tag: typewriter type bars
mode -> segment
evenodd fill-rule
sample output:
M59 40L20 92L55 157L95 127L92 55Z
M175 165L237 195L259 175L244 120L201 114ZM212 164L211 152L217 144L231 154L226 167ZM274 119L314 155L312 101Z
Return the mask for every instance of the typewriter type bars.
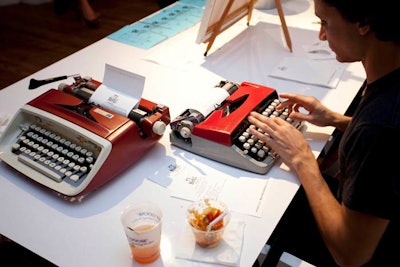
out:
M243 82L240 86L221 106L202 121L192 127L190 135L181 136L179 124L184 121L180 115L180 122L177 123L173 121L171 124L170 142L174 145L194 153L220 162L235 167L261 174L267 173L277 160L279 156L262 142L249 134L248 131L249 127L255 127L248 122L247 117L252 110L256 111L270 117L273 116L280 117L290 123L298 129L302 128L302 122L292 121L288 118L289 114L287 109L278 111L276 108L280 101L276 90L268 87L247 82Z

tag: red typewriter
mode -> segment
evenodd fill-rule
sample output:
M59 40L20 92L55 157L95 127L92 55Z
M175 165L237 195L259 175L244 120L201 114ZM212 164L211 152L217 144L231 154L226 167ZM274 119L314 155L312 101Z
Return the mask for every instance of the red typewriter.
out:
M75 76L75 81L72 85L60 84L59 89L51 89L21 107L7 127L0 139L0 158L6 163L32 180L52 190L69 201L80 201L89 193L116 177L136 162L155 145L162 136L166 127L170 122L169 107L141 98L137 107L130 112L128 117L89 102L91 95L102 83L92 79Z
M226 81L222 81L215 90L226 90L229 92L226 99L220 103L209 103L216 107L210 114L202 114L195 109L188 109L172 120L171 125L170 140L173 145L194 153L226 164L235 167L261 174L267 173L279 157L279 156L261 141L255 138L248 133L248 128L253 126L248 122L247 117L251 111L256 111L270 117L273 116L280 117L300 129L303 123L290 120L288 110L278 110L274 108L281 102L275 89L269 87L248 82L244 82L239 84Z

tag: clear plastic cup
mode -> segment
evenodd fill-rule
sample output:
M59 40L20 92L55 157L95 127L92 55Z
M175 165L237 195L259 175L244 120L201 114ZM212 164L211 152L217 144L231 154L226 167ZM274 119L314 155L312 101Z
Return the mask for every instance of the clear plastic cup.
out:
M186 213L188 222L194 235L197 244L202 247L207 248L211 248L216 246L219 244L223 237L224 232L230 220L230 213L227 205L221 201L214 199L205 198L190 204L188 208ZM213 224L213 220L215 224L210 229L206 229L208 225ZM215 221L220 215L222 219L215 223Z
M162 221L162 211L156 204L148 202L133 204L124 209L121 216L121 222L122 224L131 249L131 253L132 257L136 262L145 264L153 262L159 258L160 254L161 229Z

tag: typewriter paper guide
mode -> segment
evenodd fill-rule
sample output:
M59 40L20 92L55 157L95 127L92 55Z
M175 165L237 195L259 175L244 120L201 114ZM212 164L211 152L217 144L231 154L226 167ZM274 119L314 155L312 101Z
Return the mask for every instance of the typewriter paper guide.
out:
M143 92L145 81L145 77L139 75L116 67L108 64L106 64L103 82L96 90L92 96L91 101L102 107L127 116L132 109L138 106L140 100Z

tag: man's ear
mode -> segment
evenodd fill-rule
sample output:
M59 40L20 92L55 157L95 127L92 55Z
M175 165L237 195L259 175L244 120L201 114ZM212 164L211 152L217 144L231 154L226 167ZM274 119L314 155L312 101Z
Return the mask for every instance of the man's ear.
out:
M365 35L370 31L370 27L369 22L368 24L365 20L364 22L359 22L358 26L359 30L359 32L361 35Z

